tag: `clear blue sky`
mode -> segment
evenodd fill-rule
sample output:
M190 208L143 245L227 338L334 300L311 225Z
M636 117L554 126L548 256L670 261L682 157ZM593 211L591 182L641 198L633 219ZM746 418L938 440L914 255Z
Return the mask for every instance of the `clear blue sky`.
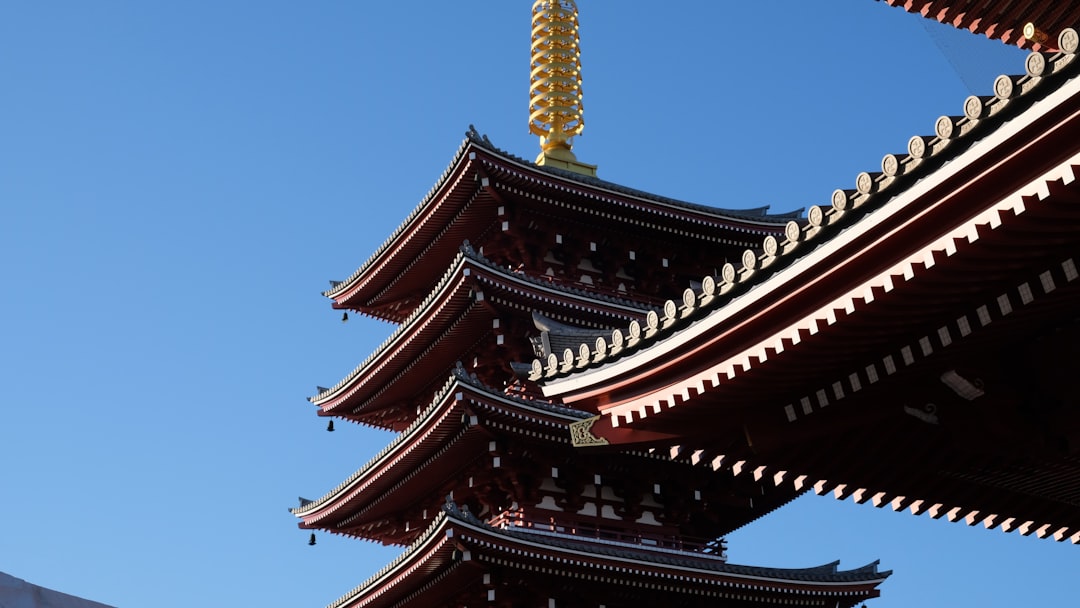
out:
M0 11L0 572L117 606L324 606L365 579L400 551L324 534L313 548L286 509L333 488L393 437L343 422L332 435L304 397L343 378L393 329L361 318L344 325L319 292L360 265L435 183L472 122L502 148L531 159L538 144L527 132L529 0L433 2L6 2ZM833 188L852 188L858 171L875 171L883 154L904 151L909 136L930 133L939 114L959 114L967 94L989 94L994 75L1023 71L1023 53L971 35L941 35L956 55L951 64L918 18L869 0L838 2L581 2L586 128L575 151L609 180L685 200L734 208L770 204L778 212L826 202ZM847 567L878 559L895 573L871 607L1066 605L1074 602L1079 548L811 496L730 536L731 562L804 567L840 558Z

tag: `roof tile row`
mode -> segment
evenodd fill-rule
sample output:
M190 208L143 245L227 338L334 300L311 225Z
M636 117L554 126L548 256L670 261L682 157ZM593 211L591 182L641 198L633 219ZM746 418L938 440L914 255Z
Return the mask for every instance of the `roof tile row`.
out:
M348 375L330 388L318 387L318 393L308 399L315 404L321 404L350 384L367 369L370 364L395 342L411 332L411 323L424 313L457 274L462 265L468 261L506 275L508 271L475 251L466 240L456 256L433 289L388 338L382 343L359 365ZM520 273L513 273L513 278L562 293L595 301L612 304L634 310L642 310L646 307L636 301L584 290L559 283Z
M500 392L484 384L473 374L468 374L463 367L459 364L428 405L423 409L412 423L395 437L392 441L355 472L337 486L318 499L310 501L303 499L300 506L289 510L295 515L304 516L317 510L345 490L402 443L409 439L415 430L427 422L437 411L446 398L458 387L464 384L472 387L497 399L513 402L525 407L575 419L586 419L592 414L571 408Z
M903 186L912 183L930 173L977 141L978 137L1036 101L1030 93L1055 76L1076 76L1078 38L1076 30L1069 28L1061 33L1059 39L1061 51L1053 53L1031 53L1025 63L1027 74L1014 76L1001 75L994 82L995 96L967 98L963 105L964 115L942 116L935 123L935 135L915 136L909 142L907 155L888 154L882 159L882 172L862 172L856 177L854 189L838 189L832 194L830 207L814 206L809 209L806 223L788 222L783 240L768 235L759 250L748 249L743 254L740 268L730 263L724 265L718 277L704 276L700 290L686 289L680 303L669 299L661 309L650 311L644 324L634 320L625 330L615 329L608 339L600 338L593 344L582 344L577 352L567 347L560 358L553 353L544 360L536 359L531 363L530 381L547 381L602 365L630 354L725 305L803 255L826 242L844 228L856 222L900 192Z

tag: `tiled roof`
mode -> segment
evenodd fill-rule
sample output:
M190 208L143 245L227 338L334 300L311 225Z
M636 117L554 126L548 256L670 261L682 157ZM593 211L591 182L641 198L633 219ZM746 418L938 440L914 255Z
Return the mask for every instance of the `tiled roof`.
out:
M845 583L882 581L891 575L891 571L878 571L878 561L850 570L838 570L839 561L808 568L777 568L750 566L727 563L724 558L710 554L696 553L611 541L587 540L566 534L511 527L500 528L492 527L451 502L443 508L448 518L483 528L487 533L563 549L586 552L596 555L644 561L660 565L711 571L715 573L769 579L776 581L794 581L824 583Z
M592 191L602 190L624 198L636 199L643 203L691 213L699 217L707 217L717 221L751 222L755 224L777 226L787 220L801 216L803 210L799 209L779 214L769 214L767 206L751 209L732 210L690 203L637 190L602 180L546 166L538 166L530 161L517 157L498 148L484 135L479 134L471 125L465 138L448 167L421 201L392 233L350 277L343 281L331 281L331 288L322 294L327 297L336 298L341 296L382 257L391 253L395 245L426 210L436 203L435 199L444 188L461 163L468 162L469 150L481 149L511 166L517 165L530 172L550 175L562 183L572 182Z
M500 273L509 274L515 279L524 281L543 288L600 302L608 303L642 312L648 307L635 300L601 293L594 290L583 289L566 284L560 281L553 281L543 278L523 273L508 273L507 269L493 262L475 251L467 240L461 248L467 258Z
M585 555L616 560L623 563L638 561L640 565L673 569L688 582L707 573L717 577L713 581L729 587L741 589L769 589L786 593L805 594L809 591L790 589L791 585L817 587L809 594L834 596L863 596L891 575L891 571L878 571L876 561L859 568L839 571L838 562L802 569L771 568L735 565L714 556L600 540L577 540L567 535L529 532L491 527L454 503L447 503L421 535L405 551L374 575L328 606L336 608L362 601L365 594L382 593L409 580L408 575L430 560L448 560L441 566L433 564L423 568L429 576L449 565L450 550L461 544L490 545L499 539L510 544L522 543L522 556L531 547L546 547L553 551L570 551L578 558Z
M396 330L359 365L348 375L330 388L318 387L322 389L315 395L309 398L310 402L318 404L326 400L349 384L380 354L409 331L411 322L421 315L457 273L464 259L464 252L461 252L451 263L442 277L430 293L422 302L399 326Z
M729 263L724 266L719 277L705 276L699 289L686 289L680 302L668 300L662 309L651 311L643 324L634 320L626 330L615 330L607 340L588 345L588 351L567 349L559 356L553 353L545 361L533 360L530 379L537 381L552 380L604 365L638 351L709 315L759 285L883 206L906 188L918 182L1054 90L1055 85L1076 77L1080 61L1076 61L1078 42L1076 30L1068 29L1060 35L1062 51L1051 53L1031 53L1025 61L1026 73L1022 75L1000 75L993 83L994 96L970 96L963 102L963 115L938 117L933 135L911 137L907 154L888 154L883 157L880 171L861 173L855 178L855 189L838 189L832 194L831 206L811 206L805 226L793 221L786 226L784 239L767 236L759 250L745 250L739 267Z
M467 137L459 147L452 160L431 189L427 192L419 204L410 213L406 218L350 277L343 281L331 281L331 288L321 294L327 297L334 297L346 289L349 285L363 274L399 237L409 226L412 222L425 208L442 187L447 179L464 156L471 140Z
M479 133L471 124L466 139L504 158L521 164L532 165L534 169L571 181L592 187L622 194L672 207L686 209L724 219L742 219L754 221L768 221L778 223L785 220L799 218L805 210L801 208L777 214L769 214L769 205L748 209L734 209L720 208L683 201L639 190L615 183L550 166L536 166L532 162L496 147L486 136Z
M414 557L421 557L420 555L428 545L445 545L449 540L448 536L439 533L448 519L447 513L443 511L436 515L426 530L418 537L416 541L389 563L373 575L337 600L327 606L327 608L339 608L347 604L360 595L366 590L387 577L397 569Z
M355 472L333 489L318 499L311 501L304 501L299 507L290 509L294 515L302 516L315 512L351 486L394 452L401 445L415 439L414 435L416 430L422 427L441 412L441 407L449 396L463 385L467 385L493 399L526 411L530 410L549 413L566 418L568 422L587 418L593 414L567 407L504 393L483 384L473 375L469 375L459 364L431 401L410 425L401 432L386 446Z
M644 314L645 306L636 301L592 292L520 273L514 273L492 262L477 252L466 242L434 288L414 310L383 343L378 346L369 356L348 375L330 388L320 388L320 392L308 400L315 404L321 404L342 391L365 372L371 364L395 344L407 337L414 331L413 323L420 318L459 274L462 267L468 262L488 268L505 278L513 281L526 283L556 294L614 306L623 310L627 316L640 315Z

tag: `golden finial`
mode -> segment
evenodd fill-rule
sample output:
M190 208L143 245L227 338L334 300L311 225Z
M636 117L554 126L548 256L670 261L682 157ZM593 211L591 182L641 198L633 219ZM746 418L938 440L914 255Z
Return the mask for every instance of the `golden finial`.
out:
M547 165L595 176L595 166L579 162L571 150L573 136L580 134L584 127L582 104L581 75L577 8L574 0L535 0L532 10L532 27L530 93L530 131L541 138L541 152L536 161L538 165Z

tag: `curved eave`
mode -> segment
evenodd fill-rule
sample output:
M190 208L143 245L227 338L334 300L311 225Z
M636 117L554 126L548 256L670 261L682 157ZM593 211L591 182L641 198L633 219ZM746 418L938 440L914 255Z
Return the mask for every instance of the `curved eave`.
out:
M575 310L588 317L607 316L611 325L644 315L642 306L632 301L589 293L500 268L466 247L452 263L435 289L403 324L357 368L333 387L311 398L311 402L320 407L324 415L341 415L346 417L367 409L377 409L386 403L400 401L403 394L415 389L414 384L397 382L399 376L416 366L437 367L440 375L462 356L462 350L490 331L496 312L490 307L477 305L485 302L485 290L529 309L543 310L562 315ZM463 341L450 339L459 334L469 337Z
M548 167L541 167L500 150L474 131L470 131L451 164L428 194L372 256L345 281L338 282L323 294L333 300L335 308L350 308L397 322L411 312L413 305L400 300L424 281L417 271L420 261L442 256L463 241L478 237L496 218L494 211L498 196L486 174L494 170L518 183L529 183L530 192L540 195L542 204L566 207L563 197L597 207L579 209L588 214L601 215L616 222L629 210L654 218L661 225L675 221L690 226L710 227L731 232L732 237L778 233L785 223L799 216L802 210L770 216L766 207L753 210L726 210L683 202ZM491 215L482 220L483 225L474 225L479 202L493 209ZM402 280L413 286L406 290L394 286Z
M836 320L834 309L848 309L847 303L829 303L813 317L779 318L776 313L797 307L796 294L808 303L817 301L804 295L816 289L829 289L850 300L870 296L873 285L859 286L868 277L868 264L879 263L874 279L891 284L892 257L882 257L898 232L907 231L934 212L948 219L958 212L942 206L973 204L956 195L955 189L985 190L985 185L970 185L978 179L997 184L1008 177L1012 166L1025 164L1020 154L1039 159L1050 172L1033 180L1036 189L1068 172L1068 148L1075 147L1076 117L1071 108L1080 107L1080 79L1073 79L1039 99L1033 94L1043 78L1015 77L1016 86L1026 93L1007 100L994 98L982 101L987 119L968 118L948 119L957 136L924 138L929 171L920 171L917 165L904 170L902 181L882 179L867 186L866 192L837 190L832 208L818 215L818 220L772 244L772 250L744 260L744 267L710 288L691 294L681 307L672 303L663 317L658 314L656 328L646 327L639 339L627 338L625 349L593 352L592 357L571 363L534 362L534 380L545 381L544 394L578 402L622 385L638 382L657 371L657 361L666 361L669 367L686 358L687 346L750 324L770 329L756 338L747 349L733 353L710 382L715 385L768 358L765 347L779 352L801 341L801 332L815 333L819 317ZM1076 69L1075 55L1058 55L1047 61L1054 73ZM913 245L924 246L932 237L912 233ZM681 387L682 399L698 388ZM893 184L905 184L909 187L894 192ZM1019 116L1008 108L1018 102ZM958 156L946 153L957 148L963 150ZM775 333L777 322L788 328ZM773 317L771 326L761 315ZM645 407L636 403L623 409ZM970 214L986 211L977 207ZM1012 203L999 201L1003 208Z
M884 0L885 3L942 23L1012 45L1038 51L1058 51L1057 35L1062 30L1080 23L1080 4L1064 1L1030 0L1015 0L1011 2L1002 2L998 0L971 0L967 2L943 2L939 0ZM1023 30L1027 22L1032 22L1049 35L1049 39L1041 45L1024 37Z
M1046 429L1017 424L1017 435L1004 439L973 427L967 437L957 427L958 405L944 402L941 421L953 414L952 426L939 427L938 417L918 418L926 412L900 404L921 403L945 385L942 370L960 370L966 377L984 377L988 358L1012 370L1020 362L990 346L1044 333L1048 323L1070 323L1080 305L1080 261L1076 228L1080 222L1080 152L1028 186L1004 198L973 221L937 238L905 265L890 270L891 283L856 288L811 318L815 331L803 330L801 339L715 382L672 376L672 384L591 422L589 433L613 443L647 440L650 428L707 428L718 443L745 433L738 407L757 408L756 415L770 418L772 426L756 428L753 454L744 453L734 468L743 474L864 504L1012 532L1080 544L1080 514L1068 505L1075 504L1079 460L1023 443L1024 431L1040 436ZM1009 379L993 378L973 406L981 418L1009 420L994 400L1008 394ZM824 452L813 446L827 433L851 438ZM725 463L725 455L705 449L695 455L704 462ZM1060 420L1054 432L1075 433L1075 426ZM993 457L969 446L980 438ZM696 446L701 437L676 439ZM769 394L775 385L787 388Z
M411 474L438 454L442 458L451 444L462 441L467 430L477 430L486 436L484 420L503 419L513 422L506 429L525 428L538 435L548 434L550 440L569 444L566 429L570 423L585 418L588 414L567 408L504 395L480 384L466 375L463 370L457 370L415 421L367 463L335 488L317 500L290 511L301 520L301 528L337 529L355 524L355 514L391 497L388 488L393 487L395 497L399 499L406 492L400 485L409 480L430 490L430 483ZM463 424L462 417L466 411L471 411L476 419ZM449 461L460 462L461 453Z
M747 566L728 563L719 557L626 543L583 539L572 535L521 528L494 528L448 505L448 516L461 531L455 536L466 546L473 547L476 553L507 553L515 555L518 562L574 564L575 568L623 573L627 578L651 580L677 578L684 583L738 589L752 589L780 594L792 593L840 596L869 594L862 597L876 596L874 591L892 572L878 572L876 562L848 571L839 571L838 562L810 568L790 569Z
M457 294L457 288L465 277L462 271L466 264L465 252L459 252L433 290L424 301L375 351L348 375L332 387L308 399L326 413L337 407L356 391L356 384L366 371L378 361L389 361L396 348L400 348L403 342L416 335L417 327L429 322L450 303L456 300L452 297Z
M598 180L577 181L502 157L481 157L477 163L487 179L486 185L503 197L527 197L533 203L583 217L595 218L629 227L639 227L712 241L733 241L780 232L787 222L799 218L804 210L775 215L767 213L768 207L741 211L716 209L652 195Z
M626 201L639 201L632 206L644 208L654 205L682 213L688 213L692 217L708 217L721 221L748 221L754 223L772 223L781 226L784 221L800 217L803 209L777 214L768 214L769 205L751 209L727 209L683 201L650 193L593 177L548 166L540 166L495 147L486 137L472 130L469 135L475 142L494 153L501 159L506 161L523 170L516 172L520 175L530 174L551 176L559 181L553 186L559 188L568 184L576 184L597 193L608 193L611 197L611 201L617 202L624 196L630 197Z
M547 311L551 315L565 318L568 313L582 313L588 316L604 315L613 318L639 318L645 314L647 306L630 299L612 296L562 284L558 281L510 271L497 265L485 258L468 250L468 257L477 265L477 280L499 290L504 293L515 294L523 301L537 302L536 309Z
M448 503L419 538L396 559L369 579L333 603L328 608L401 605L409 601L418 601L421 595L440 597L439 588L455 570L472 566L478 569L501 563L523 572L537 572L538 567L544 568L544 576L589 581L590 586L620 585L656 589L672 588L674 600L681 593L700 594L744 599L749 595L761 594L768 598L807 597L850 605L879 595L877 587L892 574L888 571L878 571L876 562L851 570L839 570L836 563L805 569L778 569L735 565L701 555L602 541L583 541L567 535L531 533L493 528Z
M455 544L451 534L446 533L450 521L445 512L441 512L433 520L430 526L400 555L371 577L331 604L326 608L346 608L372 605L372 601L382 595L406 595L408 591L401 591L402 583L409 580L409 590L417 589L416 579L425 580L452 565L452 554L455 549Z
M450 164L421 202L361 266L346 280L335 283L330 290L324 291L323 295L332 299L336 307L342 307L367 285L382 273L397 271L399 267L389 267L390 262L402 248L403 244L412 240L415 234L424 230L441 230L468 199L470 195L461 193L459 186L464 176L468 175L468 165L476 156L469 149L475 146L467 137L462 143Z

